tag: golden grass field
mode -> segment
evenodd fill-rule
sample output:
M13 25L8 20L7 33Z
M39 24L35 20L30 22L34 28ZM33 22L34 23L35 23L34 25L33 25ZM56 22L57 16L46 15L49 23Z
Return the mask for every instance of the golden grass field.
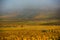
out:
M60 29L60 26L56 25L57 26L53 25L40 25L42 26L38 25L33 26L35 25L24 25L22 28L19 24L17 27L6 27L0 28L0 30L18 30L22 29L31 30L42 30L46 29L44 30L48 29L46 30L51 29Z
M22 28L19 24L18 27L10 27L0 28L0 40L60 40L60 26L52 25L39 25L41 26L37 25L33 26L35 25L24 25Z

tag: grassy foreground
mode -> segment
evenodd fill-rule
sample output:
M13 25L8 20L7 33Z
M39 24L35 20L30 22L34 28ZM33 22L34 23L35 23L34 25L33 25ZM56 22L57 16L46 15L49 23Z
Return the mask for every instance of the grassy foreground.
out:
M21 28L18 24L18 27L10 27L0 28L0 40L60 40L60 26L54 26L56 25L50 26L51 25L47 26L46 25L44 26L45 25L41 26L43 25L40 26L34 25L36 26L30 25L25 25L22 27Z

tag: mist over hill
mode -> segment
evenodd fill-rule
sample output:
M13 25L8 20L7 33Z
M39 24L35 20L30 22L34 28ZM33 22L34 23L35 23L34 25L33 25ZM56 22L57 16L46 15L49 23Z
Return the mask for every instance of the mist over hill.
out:
M53 19L57 19L56 16L57 18L56 12L58 11L54 10L46 10L34 9L25 9L23 10L18 12L16 11L7 13L1 16L0 17L1 19L6 20L19 20L17 21L22 20L46 20L47 19L48 20Z
M16 21L27 20L41 20L39 21L44 20L60 20L60 15L59 17L60 14L59 12L60 8L59 10L60 7L57 5L59 5L58 0L57 1L55 0L44 0L46 1L42 0L37 0L39 1L35 0L27 0L29 1L25 0L27 1L17 0L12 0L14 1L10 0L12 1L9 0L5 0L7 1L2 1L2 5L0 6L2 6L1 10L2 12L0 14L0 20L5 21L14 21L18 20Z

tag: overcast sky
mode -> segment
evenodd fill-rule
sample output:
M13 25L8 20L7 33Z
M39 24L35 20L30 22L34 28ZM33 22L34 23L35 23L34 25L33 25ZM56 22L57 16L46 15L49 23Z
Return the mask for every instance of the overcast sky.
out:
M20 10L26 8L39 8L41 9L52 8L50 9L54 8L53 9L57 8L57 1L55 0L4 0L2 4L3 5L2 8L3 6L3 11L9 11L16 10Z

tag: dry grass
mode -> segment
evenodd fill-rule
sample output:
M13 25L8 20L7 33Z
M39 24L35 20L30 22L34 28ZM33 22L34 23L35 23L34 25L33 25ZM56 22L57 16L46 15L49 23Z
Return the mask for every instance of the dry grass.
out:
M0 28L0 40L60 40L59 36L60 38L60 26L56 25L26 25L20 26L22 25L17 25L14 27L12 27L16 24L12 25L14 24L10 25L6 24L9 26L12 26L10 27L4 27Z
M35 25L23 25L23 26L22 28L19 24L17 27L12 27L0 28L0 30L18 30L22 29L31 30L41 30L48 29L46 30L51 29L60 29L60 26L58 26L52 25L54 26L50 25L52 26L48 25L47 26L45 25L40 25L42 26L38 25L33 26Z
M60 30L52 29L54 30L50 29L52 30L25 30L27 29L21 30L7 30L9 29L0 31L0 40L59 40L60 38L59 39L60 35L58 34L60 34Z

